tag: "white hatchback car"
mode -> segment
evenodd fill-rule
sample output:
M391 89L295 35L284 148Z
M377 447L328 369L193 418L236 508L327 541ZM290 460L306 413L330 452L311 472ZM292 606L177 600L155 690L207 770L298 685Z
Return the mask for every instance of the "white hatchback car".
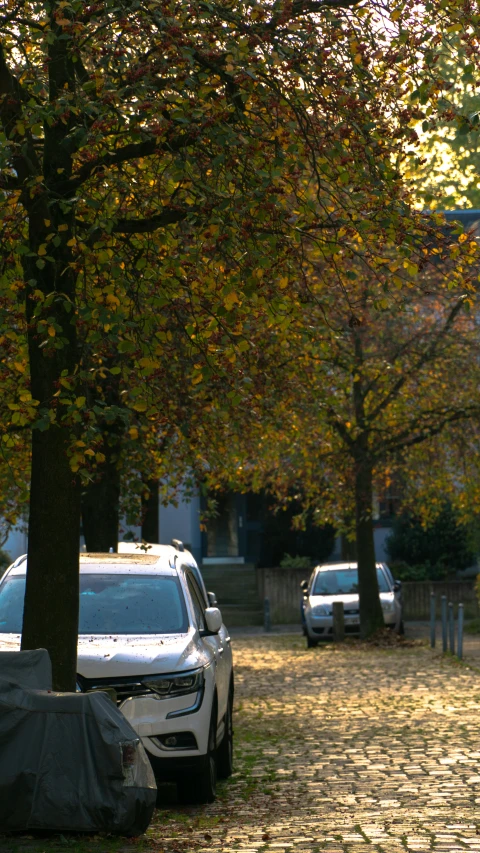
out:
M302 621L308 647L315 647L320 640L332 639L333 631L333 623L332 606L334 602L342 602L344 606L345 634L358 635L360 631L359 598L358 591L358 571L356 563L333 563L319 566L314 569L309 581L303 581ZM380 599L386 626L396 628L403 634L403 619L400 581L395 581L388 566L383 563L377 563L376 568Z
M231 774L233 734L232 722L233 684L231 642L218 609L212 606L198 567L192 555L175 539L175 546L155 546L155 553L82 554L80 558L80 615L78 649L78 690L87 691L106 690L141 738L159 781L177 781L180 801L202 803L214 801L217 772L223 779ZM19 648L27 557L20 557L7 571L0 582L0 650Z

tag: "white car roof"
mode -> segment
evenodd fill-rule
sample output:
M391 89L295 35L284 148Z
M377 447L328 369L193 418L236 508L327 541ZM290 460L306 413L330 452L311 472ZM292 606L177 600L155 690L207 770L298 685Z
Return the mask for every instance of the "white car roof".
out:
M315 570L316 572L323 571L343 570L350 569L357 569L358 565L356 561L352 562L334 563L317 566ZM380 562L376 562L376 568L383 568L384 564Z
M132 544L122 553L80 553L80 574L104 573L141 574L160 574L173 577L177 574L176 567L182 564L197 567L193 557L188 551L179 552L173 546L165 545L159 545L151 546L146 552ZM9 576L16 575L24 575L27 567L26 554L17 559L7 572Z

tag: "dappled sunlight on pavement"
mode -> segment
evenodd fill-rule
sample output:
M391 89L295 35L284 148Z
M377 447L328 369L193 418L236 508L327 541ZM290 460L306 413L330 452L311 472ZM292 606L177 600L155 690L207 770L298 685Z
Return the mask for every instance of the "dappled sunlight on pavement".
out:
M301 637L264 635L235 637L236 691L236 771L231 781L220 785L220 799L210 807L159 813L157 820L167 823L161 845L163 850L258 851L326 851L332 853L480 850L480 745L480 671L443 657L422 644L381 649L350 642L341 647L332 644L307 651Z

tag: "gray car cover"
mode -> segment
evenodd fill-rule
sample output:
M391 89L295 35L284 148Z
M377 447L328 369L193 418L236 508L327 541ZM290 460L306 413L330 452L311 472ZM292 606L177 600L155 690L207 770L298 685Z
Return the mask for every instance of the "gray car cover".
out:
M108 832L135 836L145 831L151 820L156 800L156 784L148 757L136 733L106 693L56 693L51 690L51 669L49 655L44 649L30 652L0 652L0 831L35 829L65 831Z

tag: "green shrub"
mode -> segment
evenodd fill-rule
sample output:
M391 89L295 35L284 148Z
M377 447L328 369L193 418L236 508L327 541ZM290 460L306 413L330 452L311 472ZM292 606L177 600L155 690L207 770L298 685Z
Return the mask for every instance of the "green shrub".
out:
M403 581L424 581L430 579L431 566L428 564L424 564L410 565L404 561L400 560L389 560L389 566L395 579Z
M390 565L394 574L393 566L398 565L405 574L396 573L400 580L442 580L451 572L466 568L474 563L475 557L470 545L470 538L468 529L458 522L452 507L446 502L441 512L432 524L423 528L420 518L410 513L404 513L395 520L392 532L386 544ZM406 576L407 570L408 565L411 576Z
M311 569L313 564L311 558L306 556L298 556L300 555L292 556L289 554L284 554L284 555L280 562L280 568L305 569Z

